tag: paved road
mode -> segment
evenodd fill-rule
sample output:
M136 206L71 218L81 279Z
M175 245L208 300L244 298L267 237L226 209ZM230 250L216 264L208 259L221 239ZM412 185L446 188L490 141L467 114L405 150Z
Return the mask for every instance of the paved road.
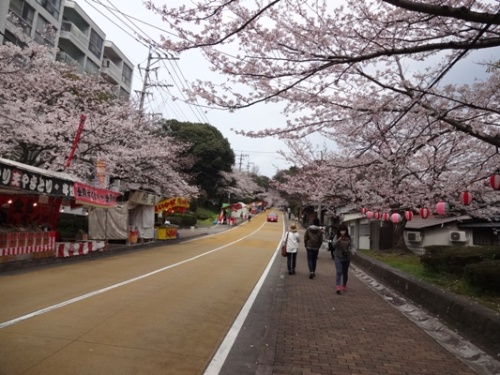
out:
M265 218L262 214L248 224L199 240L157 248L139 249L124 254L80 262L73 262L54 267L0 275L0 324L33 311L160 269L157 274L21 322L0 328L0 374L152 374L259 375L408 374L465 375L493 373L473 369L446 350L352 273L348 294L337 296L333 287L334 267L328 253L320 253L316 279L309 280L304 248L299 251L297 275L287 275L284 258L279 256L273 259L283 224L265 224L263 229L243 240L238 239L255 231L262 225ZM247 298L266 266L271 268L256 299L246 313ZM218 227L210 230L183 231L185 237L207 232L219 232L228 228ZM216 250L229 243L234 243L227 248Z
M320 253L316 278L312 281L308 277L307 262L304 247L299 250L297 274L288 275L284 258L278 257L266 282L230 352L219 375L323 375L346 374L381 375L413 375L418 374L449 375L500 374L497 362L489 371L484 368L489 363L478 363L475 370L441 346L422 329L408 319L360 279L364 276L358 271L359 279L351 269L348 293L340 296L335 293L334 282L334 265L328 252ZM472 351L468 353L472 360L477 355ZM490 364L496 362L493 358Z
M90 260L0 275L0 374L63 374L202 374L251 292L275 253L283 227L266 223L261 219L214 235L178 244L129 252L116 256L101 257Z

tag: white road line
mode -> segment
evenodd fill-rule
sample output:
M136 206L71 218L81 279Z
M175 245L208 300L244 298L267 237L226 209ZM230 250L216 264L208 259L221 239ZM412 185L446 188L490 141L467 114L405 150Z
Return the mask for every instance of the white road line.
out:
M202 257L221 250L237 243L253 235L262 229L265 224L264 222L258 229L248 235L228 244L214 249L194 257L185 260L159 269L121 282L74 298L33 312L5 322L0 323L0 329L7 327L43 314L57 309L77 302L112 290L120 287L146 278L169 269L183 264L192 261L196 260Z
M231 349L239 333L262 286L278 253L278 252L281 247L281 242L284 238L284 234L282 234L282 239L278 245L274 255L269 262L265 270L250 295L221 344L218 350L205 370L204 375L218 375ZM284 219L283 221L283 233L286 229Z

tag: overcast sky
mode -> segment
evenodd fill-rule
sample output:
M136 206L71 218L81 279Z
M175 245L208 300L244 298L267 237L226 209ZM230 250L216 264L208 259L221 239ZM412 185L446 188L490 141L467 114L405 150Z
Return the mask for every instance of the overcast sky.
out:
M164 118L182 121L209 123L217 128L229 141L236 155L236 169L240 169L245 171L257 165L259 174L273 177L278 169L286 169L290 166L276 151L281 150L286 151L286 144L275 138L253 139L235 134L231 129L246 130L255 130L273 127L284 127L286 119L280 113L282 106L274 104L257 106L231 113L225 111L195 108L178 101L173 101L172 96L183 97L179 89L187 85L187 81L213 74L208 68L208 63L196 52L192 52L175 61L162 60L155 63L152 67L157 67L158 80L155 73L150 76L153 81L172 86L167 88L152 88L148 90L152 95L146 96L146 110L151 113L161 113ZM166 30L166 27L159 17L146 9L140 0L75 0L106 35L106 39L112 41L135 65L132 90L142 91L143 77L137 65L145 68L149 48L135 35L140 30L158 42L163 32L147 24ZM115 6L130 19L116 11ZM137 99L135 91L132 98Z
M197 78L205 79L213 76L217 81L220 77L208 69L209 65L197 51L191 51L182 55L180 60L157 60L152 67L158 68L151 76L151 80L169 87L147 89L152 94L146 97L146 112L160 114L165 118L183 121L208 123L218 128L229 141L236 156L236 169L247 170L257 166L259 174L271 177L280 169L286 169L291 166L276 152L280 150L287 151L286 145L276 138L256 139L236 135L231 129L244 130L256 130L286 126L286 119L281 113L283 106L278 104L258 105L232 113L220 110L199 108L185 104L181 101L172 101L173 96L184 98L181 89ZM105 34L107 39L113 42L134 64L133 90L141 91L144 76L138 66L145 68L148 54L148 46L139 40L138 34L159 42L161 35L167 33L167 27L158 16L146 9L140 0L75 0ZM442 83L471 83L480 76L484 80L485 67L476 65L485 60L498 59L500 48L476 51L460 62L448 73ZM317 134L309 138L313 143L333 145ZM167 0L157 0L157 5L163 5ZM168 0L169 4L175 3L181 0ZM134 91L133 99L139 98Z

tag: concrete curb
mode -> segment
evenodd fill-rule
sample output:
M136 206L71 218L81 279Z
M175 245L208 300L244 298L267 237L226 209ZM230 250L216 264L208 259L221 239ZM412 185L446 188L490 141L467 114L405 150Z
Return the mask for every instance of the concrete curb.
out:
M165 241L155 241L130 245L123 244L117 245L110 244L105 250L93 252L88 254L70 257L60 258L55 257L23 260L4 263L0 263L0 273L4 273L10 271L25 270L37 267L54 266L65 264L69 262L83 261L87 261L105 256L110 256L117 255L133 251L139 251L157 247L173 245L204 236L209 235L209 231L205 232L201 232L187 236L182 237L178 239L174 239Z
M448 292L391 267L359 252L353 259L353 263L365 272L376 278L385 285L393 289L437 316L449 326L456 330L471 342L496 359L500 354L500 314L460 296Z

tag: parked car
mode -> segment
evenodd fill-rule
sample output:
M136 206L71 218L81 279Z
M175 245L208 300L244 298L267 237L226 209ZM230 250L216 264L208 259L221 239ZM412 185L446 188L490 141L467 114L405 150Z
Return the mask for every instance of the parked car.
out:
M267 215L267 222L278 222L278 216L276 212L272 212Z

